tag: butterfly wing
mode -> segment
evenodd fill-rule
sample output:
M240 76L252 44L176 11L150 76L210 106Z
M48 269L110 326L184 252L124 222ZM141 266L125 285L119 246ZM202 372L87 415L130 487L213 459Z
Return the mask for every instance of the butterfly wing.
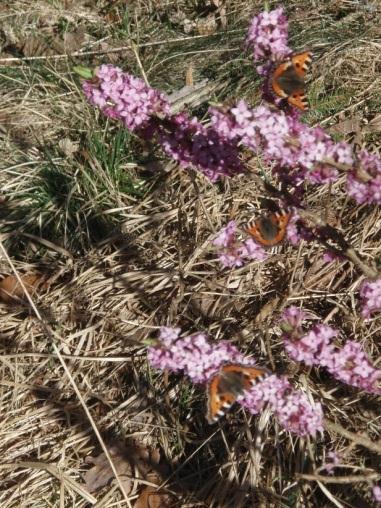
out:
M312 53L307 51L302 53L298 54L292 56L291 61L297 75L304 78L307 71L312 60Z
M256 383L264 379L270 373L266 369L235 364L228 364L223 366L220 370L211 380L208 386L208 402L207 419L209 423L214 423L223 415L227 412L232 405L243 396L243 392L250 389Z
M279 97L284 98L292 105L304 111L308 109L308 103L305 94L305 83L304 79L310 63L312 59L312 52L305 52L299 54L293 55L292 58L280 64L275 70L271 79L271 85L274 91Z
M265 247L270 247L278 244L284 239L287 230L287 226L291 216L291 212L282 212L272 213L267 216L261 217L255 221L253 225L250 225L247 231L258 243Z
M287 231L287 226L290 220L291 216L291 212L282 212L278 213L274 213L271 218L271 219L277 226L278 230L275 236L274 240L275 244L282 242L286 235Z
M231 391L223 391L223 386L221 386L222 379L220 373L218 373L211 379L208 385L207 418L208 423L211 424L215 422L233 405L237 398Z
M304 89L294 91L290 96L287 97L287 102L293 106L303 111L307 111L309 109L308 105L308 101L304 91Z
M277 67L273 73L271 80L271 85L274 91L279 97L283 98L287 98L289 96L285 90L282 82L282 78L286 73L292 66L292 61L288 61L281 64Z

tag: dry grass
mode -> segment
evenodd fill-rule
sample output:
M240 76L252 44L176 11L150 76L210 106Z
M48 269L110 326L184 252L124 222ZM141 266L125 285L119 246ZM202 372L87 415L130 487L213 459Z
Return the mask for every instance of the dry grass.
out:
M349 263L323 263L323 248L314 242L295 248L284 244L268 261L229 271L221 270L209 245L214 233L231 218L242 222L258 212L263 196L249 174L211 186L204 178L184 172L113 123L104 121L84 100L72 66L111 61L136 74L145 73L151 85L171 92L183 86L187 68L193 65L195 81L206 77L221 84L216 100L244 97L255 102L259 99L258 83L249 57L240 49L250 16L262 6L238 0L227 2L227 24L206 35L197 25L213 11L207 2L134 1L127 16L124 1L14 1L0 5L1 43L0 78L2 99L0 109L2 159L0 216L1 226L1 274L41 272L52 278L47 290L32 295L33 304L0 304L1 340L0 506L4 508L60 506L95 507L131 506L137 493L127 502L116 482L91 495L84 485L85 457L99 454L102 443L135 441L158 448L171 470L166 483L182 507L321 506L372 506L368 482L378 479L380 443L379 402L376 398L338 383L322 371L307 369L290 361L284 354L277 322L280 310L289 303L299 304L341 331L344 337L356 337L375 360L380 357L380 322L377 318L364 325L359 317L356 293L363 276ZM283 431L266 411L257 419L235 411L216 427L208 427L204 417L205 393L182 378L153 372L146 363L144 340L153 336L162 324L181 326L184 332L206 331L217 340L226 339L278 372L287 372L293 383L323 403L328 423L324 436L314 441L299 440ZM286 2L292 25L292 42L296 48L310 47L316 56L311 85L312 110L307 121L336 127L336 136L378 150L381 125L374 120L380 114L381 48L376 1L362 6L350 1L314 2ZM344 182L340 179L329 192L326 186L308 190L308 205L318 215L327 216L366 260L380 260L381 211L378 207L356 206L346 199ZM328 450L339 450L343 463L334 478L317 477ZM72 42L70 54L82 49L85 56L61 57L65 33L84 32L80 42ZM16 62L27 44L31 59ZM129 49L129 36L136 43L137 53ZM253 446L259 433L263 448ZM203 104L196 112L201 117L207 110ZM252 166L255 171L261 162L254 160ZM331 483L339 476L344 483ZM267 168L259 169L270 178Z

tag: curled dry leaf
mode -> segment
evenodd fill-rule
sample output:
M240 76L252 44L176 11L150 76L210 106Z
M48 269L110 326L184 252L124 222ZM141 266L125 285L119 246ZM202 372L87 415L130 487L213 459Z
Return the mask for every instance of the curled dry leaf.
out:
M205 18L200 19L198 20L196 25L196 29L199 35L209 35L214 34L217 30L217 23L214 14L211 14Z
M73 159L76 152L78 152L79 148L79 144L72 141L68 138L64 138L60 140L58 144L60 149L69 159Z
M20 48L22 52L25 57L39 56L48 55L52 54L52 50L42 37L32 35L26 38L21 41Z
M146 478L152 469L156 470L160 459L160 455L158 450L151 451L147 448L140 445L132 445L126 446L120 442L116 442L108 447L108 451L127 495L132 491L132 483L135 478L141 476ZM86 462L94 465L85 474L84 478L88 491L92 492L108 484L114 477L110 464L104 453L102 453L96 457L87 457Z
M65 32L63 38L59 35L54 37L41 34L26 37L20 41L18 47L25 57L43 56L47 56L55 54L70 53L74 52L80 49L85 39L85 35L84 31L81 27L72 32Z
M279 303L280 299L279 297L275 297L271 299L268 302L262 306L259 312L255 318L255 323L260 323L266 321L266 319L270 316L272 316Z
M5 303L10 304L18 303L22 300L26 301L26 296L23 287L15 276L9 275L0 281L0 300ZM47 288L47 283L46 276L40 273L35 273L33 274L25 274L20 276L21 280L28 292L31 296L39 290Z
M163 492L152 486L146 486L139 496L134 505L134 508L170 508L175 505L173 505L171 496Z
M328 132L335 134L339 134L343 136L347 135L351 133L358 133L361 129L361 120L359 116L355 115L341 120L337 123L328 128Z
M376 115L373 119L369 121L369 123L363 126L363 132L369 133L373 133L380 132L381 130L381 115L379 114L380 115Z
M63 50L67 53L71 53L80 49L83 44L85 40L85 33L83 28L79 26L79 28L72 32L66 32L63 37Z
M86 472L84 478L88 491L93 492L106 485L114 478L114 474L110 466L110 464L105 454L103 453L95 457L87 457L86 460L87 463L93 464L93 467ZM110 447L108 451L112 460L125 491L127 495L130 493L132 486L132 482L131 477L133 476L131 464L126 453L126 448L122 445L118 446L117 444Z

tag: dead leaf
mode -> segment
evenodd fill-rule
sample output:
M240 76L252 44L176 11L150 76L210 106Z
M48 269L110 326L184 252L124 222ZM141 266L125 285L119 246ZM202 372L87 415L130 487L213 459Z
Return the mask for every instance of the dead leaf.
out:
M331 133L336 133L340 134L344 136L351 133L357 133L360 129L360 118L356 116L347 118L340 121L334 125L333 125L327 130Z
M214 34L217 30L217 22L215 17L214 14L211 14L205 18L197 20L196 28L197 32L201 35L209 35Z
M171 496L161 491L157 491L157 488L150 486L146 486L139 496L134 505L134 508L170 508L173 506Z
M53 53L52 49L48 45L42 37L36 36L31 36L21 41L21 48L22 52L25 57L42 56L49 55Z
M85 473L84 478L88 491L93 492L106 485L114 478L114 474L112 470L109 462L105 454L102 453L96 457L86 457L86 462L95 465ZM108 450L110 456L122 483L126 494L130 493L132 486L132 482L131 477L133 477L132 468L127 456L125 447L121 445L113 445Z
M80 49L85 39L85 34L84 29L81 27L76 30L72 32L65 32L63 39L63 48L66 53L71 53Z
M381 115L376 115L373 119L369 121L369 123L363 126L363 132L369 133L373 133L381 131Z
M9 275L0 281L0 300L8 304L18 303L22 300L27 300L23 289L17 278L13 275ZM33 295L37 290L46 288L47 284L46 276L39 273L33 274L25 274L20 276L23 283L29 294Z
M64 154L64 155L70 159L73 159L74 154L78 151L79 147L79 144L77 143L72 142L69 138L63 138L58 143L59 147Z
M271 299L265 304L264 304L255 318L255 323L260 323L265 321L269 316L273 314L278 305L280 299L279 297L275 297Z
M160 459L160 454L158 450L151 451L144 446L135 444L127 446L120 442L116 442L108 447L108 450L114 465L123 485L125 491L128 496L132 488L133 479L140 475L146 478L152 469L156 470ZM107 458L103 452L96 457L87 457L86 462L95 465L85 473L84 478L88 491L92 492L106 485L115 477ZM136 467L139 471L134 471Z
M21 40L18 46L25 57L42 56L47 56L55 54L71 53L80 49L85 39L85 33L82 27L72 32L65 32L63 36L58 35L54 37L50 36L38 35L31 36Z

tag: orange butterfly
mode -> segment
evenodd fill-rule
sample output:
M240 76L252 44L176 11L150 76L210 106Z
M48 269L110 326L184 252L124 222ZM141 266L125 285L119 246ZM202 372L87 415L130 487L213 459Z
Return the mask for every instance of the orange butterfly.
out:
M266 369L232 363L223 365L218 373L213 376L209 382L208 387L207 419L210 424L215 422L237 401L242 399L245 391L250 390L257 382L261 381L271 373Z
M280 64L273 73L271 79L271 86L276 95L287 100L289 104L303 111L308 110L308 103L305 94L305 75L310 63L312 59L312 52L303 52L305 53L296 54Z
M264 215L255 220L253 224L248 226L247 232L260 244L265 247L275 246L283 240L287 231L287 226L291 217L292 213L289 212L283 211L267 214L269 215Z

